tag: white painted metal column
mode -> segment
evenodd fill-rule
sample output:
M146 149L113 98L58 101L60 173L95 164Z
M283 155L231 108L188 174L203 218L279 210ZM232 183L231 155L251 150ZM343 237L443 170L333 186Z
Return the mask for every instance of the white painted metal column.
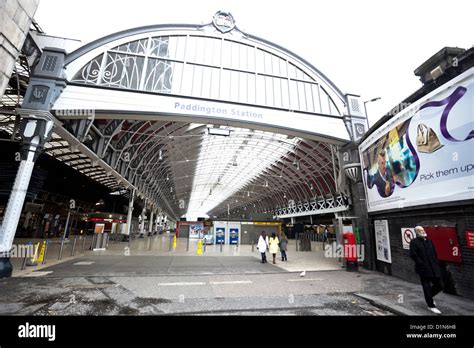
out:
M152 210L150 215L149 226L149 231L148 231L150 235L152 234L153 230L153 226L154 220L153 222L154 215L154 211Z
M145 226L146 208L147 200L145 197L141 216L140 233L140 238L144 237L145 230Z
M125 235L130 235L132 220L133 207L134 201L135 189L132 189L130 195L128 208L127 219L127 225L125 233Z
M154 226L154 232L157 232L159 228L160 219L160 215L158 211L157 210Z
M45 117L36 117L31 114L31 118L27 118L23 120L21 131L24 143L22 151L22 159L20 163L13 187L6 209L3 222L0 228L0 277L7 277L11 276L12 268L9 258L9 254L13 243L24 202L36 159L39 155L45 142L49 139L53 127L53 123L52 119Z

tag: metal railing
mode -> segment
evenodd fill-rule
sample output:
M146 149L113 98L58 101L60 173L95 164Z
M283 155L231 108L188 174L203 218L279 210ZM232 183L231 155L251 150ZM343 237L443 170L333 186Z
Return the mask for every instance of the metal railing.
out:
M22 264L20 269L25 270L27 266L36 266L43 265L47 264L48 256L50 256L51 251L50 250L53 244L52 240L46 239L47 240L38 241L37 243L29 242L23 244L23 248L27 249L29 247L27 246L36 245L39 243L39 245L33 255L26 253L23 258ZM86 241L90 239L92 242L90 246L90 250L92 250L95 237L89 238L85 236L76 237L70 242L63 239L59 242L59 247L57 257L58 261L63 259L63 255L67 247L67 245L71 245L70 252L70 257L74 257L76 254L78 242L79 240L83 240L81 246L79 253L84 255L85 251ZM39 263L39 255L41 252L44 246L44 250L42 253L42 259Z
M297 233L295 237L296 252L297 251L311 251L312 248L311 245L312 242L319 242L323 243L323 248L325 242L324 238L324 234L320 233L306 232L302 233Z

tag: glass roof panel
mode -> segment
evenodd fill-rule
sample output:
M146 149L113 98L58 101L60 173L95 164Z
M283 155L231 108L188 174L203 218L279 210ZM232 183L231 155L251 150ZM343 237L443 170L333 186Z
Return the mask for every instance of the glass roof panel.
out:
M262 173L267 168L279 160L289 152L293 151L298 141L297 137L291 140L286 136L257 130L252 132L247 129L233 128L229 136L203 135L202 145L195 171L187 214L188 219L195 219L202 216L243 188L253 179ZM216 158L216 150L219 154Z

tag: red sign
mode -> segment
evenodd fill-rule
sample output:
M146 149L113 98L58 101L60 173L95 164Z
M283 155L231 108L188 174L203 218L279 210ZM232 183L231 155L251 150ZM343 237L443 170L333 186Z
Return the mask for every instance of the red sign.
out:
M467 247L468 248L474 249L474 231L466 231L466 235Z
M431 226L423 226L429 238L433 243L437 252L439 260L444 261L459 263L461 263L461 252L459 243L457 235L457 229L453 227Z

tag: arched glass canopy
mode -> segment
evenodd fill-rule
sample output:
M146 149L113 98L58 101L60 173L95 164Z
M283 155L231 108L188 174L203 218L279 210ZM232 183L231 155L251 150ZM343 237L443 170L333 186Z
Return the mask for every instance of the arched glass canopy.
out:
M176 219L182 216L241 217L263 212L285 215L305 212L298 207L320 204L340 196L336 178L339 172L337 147L347 142L349 137L343 117L347 113L344 96L331 81L305 60L277 45L234 29L222 34L215 24L201 26L181 25L163 25L138 28L114 34L86 45L66 57L65 72L68 84L51 110L63 123L62 136L73 136L85 144L87 153L60 145L47 146L48 153L95 179L110 177L108 170L116 171L124 179L110 184L137 188L153 207ZM74 114L67 111L89 108L93 111L93 115ZM98 168L91 153L107 164L108 169ZM165 103L170 103L174 109L165 109Z

